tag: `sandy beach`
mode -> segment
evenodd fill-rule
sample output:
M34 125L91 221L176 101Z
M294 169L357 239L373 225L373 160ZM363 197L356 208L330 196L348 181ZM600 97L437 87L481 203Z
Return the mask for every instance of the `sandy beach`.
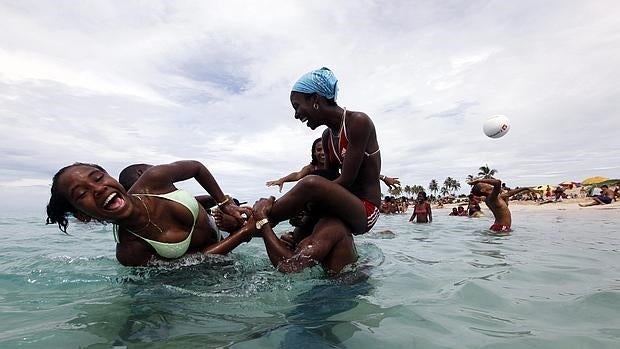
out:
M579 203L588 203L592 201L590 198L579 198L577 199L565 199L560 202L553 202L540 205L539 203L531 201L519 201L515 200L509 202L509 207L512 212L548 211L560 210L564 211L568 210L573 211L603 210L616 209L620 209L620 200L607 205L599 205L587 207L580 207ZM441 212L446 211L448 215L454 206L455 208L462 204L466 209L467 205L466 201L461 203L449 204L445 204L443 208L437 208L434 204L432 208L434 212ZM481 204L482 209L485 214L491 214L489 210L483 202Z

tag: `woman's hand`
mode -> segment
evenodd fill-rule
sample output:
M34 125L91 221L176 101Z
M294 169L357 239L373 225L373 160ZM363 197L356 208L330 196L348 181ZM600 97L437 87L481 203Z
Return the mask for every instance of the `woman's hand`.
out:
M275 197L271 196L267 199L268 198L262 198L255 202L254 206L253 207L253 212L255 219L259 220L265 218L267 218L270 212L272 207L275 200Z
M280 236L280 242L287 248L291 251L295 251L295 244L296 246L295 240L293 234L293 232L286 232Z
M244 220L241 214L245 214L249 218L252 213L252 209L248 207L240 207L235 204L231 199L224 205L220 206L220 210L236 219L239 223L243 224Z
M391 178L393 177L383 176L383 178L382 178L385 184L391 189L393 189L401 184L397 177Z
M283 187L284 181L280 179L272 181L270 181L266 182L266 186L276 186L276 184L279 188L279 192L281 192Z

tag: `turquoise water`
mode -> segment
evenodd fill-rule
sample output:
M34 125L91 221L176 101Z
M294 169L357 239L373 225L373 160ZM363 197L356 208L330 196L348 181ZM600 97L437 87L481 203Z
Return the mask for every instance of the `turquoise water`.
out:
M514 211L514 234L499 238L485 233L491 220L446 216L449 211L435 211L435 221L428 225L407 224L408 215L382 216L373 232L355 239L361 256L360 265L339 280L326 280L318 268L294 275L276 273L269 263L261 240L254 240L225 257L189 257L173 265L151 270L124 268L115 261L111 226L74 224L68 237L52 226L44 226L42 217L0 219L0 348L12 348L328 348L620 348L620 241L619 232L620 209Z

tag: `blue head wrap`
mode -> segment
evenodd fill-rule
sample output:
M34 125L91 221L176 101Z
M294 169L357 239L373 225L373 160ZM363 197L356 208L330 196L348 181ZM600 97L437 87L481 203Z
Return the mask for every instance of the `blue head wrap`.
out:
M301 78L300 77L293 86L292 91L310 94L316 93L328 99L332 99L336 101L338 90L337 83L337 79L333 73L329 68L324 67L304 74Z

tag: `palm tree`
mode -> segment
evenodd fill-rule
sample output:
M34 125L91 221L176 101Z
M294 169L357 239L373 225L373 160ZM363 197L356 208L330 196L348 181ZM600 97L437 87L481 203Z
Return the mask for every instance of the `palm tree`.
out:
M408 185L406 185L403 190L404 190L405 193L410 196L410 195L412 192L412 188Z
M453 194L457 193L455 192L458 191L461 187L461 185L458 180L453 180L452 184Z
M412 188L412 193L416 195L419 193L424 191L424 188L422 186L418 185L414 185Z
M448 177L444 180L443 185L443 187L447 188L449 192L452 189L453 185L454 179L450 178L452 177Z
M388 189L389 193L393 196L396 197L401 196L402 192L402 188L399 186L395 186L391 189Z
M449 189L445 186L443 186L440 191L440 192L443 196L447 196L449 193Z
M499 172L495 169L490 169L487 163L485 165L480 167L478 175L480 175L484 177L485 178L492 178L495 173Z
M436 180L434 179L433 178L429 184L429 191L432 193L437 193L439 189L438 188L438 184Z
M475 178L473 175L469 174L470 175L467 175L466 181L469 182L473 181Z

